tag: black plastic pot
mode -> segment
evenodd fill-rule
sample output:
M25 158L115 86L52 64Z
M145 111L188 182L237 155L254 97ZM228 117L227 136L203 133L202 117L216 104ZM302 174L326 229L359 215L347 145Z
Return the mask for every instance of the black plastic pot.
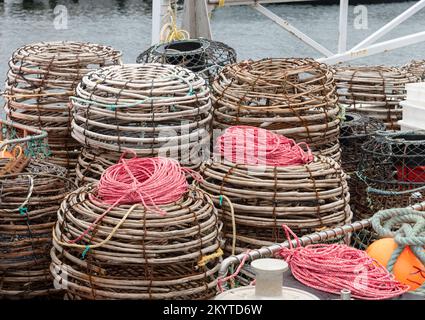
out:
M162 55L163 55L165 63L174 65L178 65L189 69L194 72L198 72L202 70L206 67L207 59L205 51L208 47L208 43L204 41L200 40L182 40L161 45L156 48L156 53Z

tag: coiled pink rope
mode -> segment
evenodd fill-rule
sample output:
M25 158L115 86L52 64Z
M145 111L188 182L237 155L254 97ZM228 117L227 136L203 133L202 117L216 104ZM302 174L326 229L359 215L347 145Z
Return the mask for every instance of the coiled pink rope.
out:
M339 294L342 289L348 289L352 291L352 296L359 299L372 300L389 299L400 295L408 291L409 287L398 282L390 272L375 260L368 256L366 252L345 245L335 244L319 244L302 247L298 238L287 225L283 225L288 241L290 238L290 234L297 240L297 248L293 247L290 240L290 249L284 248L279 251L278 255L287 261L293 274L296 279L307 286L327 292Z
M95 220L91 226L87 229L77 238L68 242L75 243L84 238L114 207L125 204L129 205L140 203L145 207L160 214L165 214L166 212L157 206L172 203L179 200L188 190L189 186L186 177L186 173L190 173L195 179L202 179L199 174L190 169L181 167L178 161L173 159L160 157L156 158L138 158L124 159L125 153L121 156L119 163L108 168L104 171L98 185L97 195L90 194L90 199L103 202L111 205L106 211Z
M313 156L309 146L305 143L297 143L293 140L281 135L276 134L268 130L249 126L233 126L226 129L224 133L216 140L216 147L219 153L229 161L240 164L257 165L283 166L300 165L308 163L313 160ZM304 146L305 150L301 147Z
M188 183L185 175L185 171L176 160L165 158L134 158L127 160L122 158L119 163L110 167L103 173L99 182L97 196L104 202L110 204L132 204L140 202L146 207L152 206L156 208L158 205L171 203L181 198L184 193L188 191Z

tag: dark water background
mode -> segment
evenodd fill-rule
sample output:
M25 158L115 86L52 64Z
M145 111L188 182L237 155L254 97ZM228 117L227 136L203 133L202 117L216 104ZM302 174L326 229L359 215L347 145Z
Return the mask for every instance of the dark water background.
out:
M138 54L150 45L151 29L151 1L133 0L87 0L61 1L37 0L33 1L11 0L0 1L0 75L1 81L0 90L3 90L3 80L7 71L7 62L10 55L16 48L25 44L39 41L68 40L88 41L110 45L123 51L124 62L134 63ZM235 6L217 9L212 14L211 22L214 39L225 42L236 49L240 59L270 57L299 57L303 56L318 57L316 52L293 37L277 25L248 6ZM272 11L281 16L332 51L337 50L339 5L284 4L268 6ZM368 30L355 30L354 25L354 6L350 6L349 13L348 45L353 46L416 2L409 1L397 3L375 4L367 5L369 26ZM398 65L406 63L412 59L425 58L425 43L356 61L356 63ZM382 39L383 40L425 30L425 8ZM68 10L68 30L56 30L53 23L55 16L53 10L57 4L64 4Z

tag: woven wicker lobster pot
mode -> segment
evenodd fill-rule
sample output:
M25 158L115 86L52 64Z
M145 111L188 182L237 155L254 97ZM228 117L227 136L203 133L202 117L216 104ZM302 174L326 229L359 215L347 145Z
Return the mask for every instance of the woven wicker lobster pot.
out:
M75 88L85 74L90 71L101 67L120 63L121 53L110 47L90 43L70 42L44 42L24 46L14 52L9 62L9 69L5 88L6 102L4 109L8 119L47 131L49 146L52 153L50 162L66 167L71 173L75 168L79 145L70 135L70 121L72 117L72 112L69 97L74 94Z
M363 219L371 217L374 213L384 209L407 207L424 201L425 179L425 131L383 132L378 134L362 146L362 157L357 171L358 181L356 189L352 191L354 211L357 219Z
M94 183L98 182L101 176L105 169L117 163L121 156L119 153L111 151L98 151L90 148L84 147L81 149L76 168L76 178L77 184L81 186L85 185L89 183Z
M209 196L196 187L191 187L187 193L177 202L159 207L167 212L163 215L145 209L142 205L114 207L96 226L90 236L85 236L84 241L94 246L104 240L112 233L112 229L124 218L124 222L109 241L89 250L82 259L84 248L76 248L66 245L85 231L110 205L106 205L96 199L96 189L92 183L71 193L66 199L58 212L58 222L54 229L51 271L57 283L64 283L67 296L72 299L207 299L213 297L216 291L216 276L219 266L217 257L212 258L203 265L198 265L202 258L215 253L220 249L219 228L216 211ZM132 210L126 219L125 214Z
M342 225L351 221L352 215L349 204L350 198L345 174L338 163L329 157L317 156L310 164L284 167L260 166L251 166L231 163L226 160L218 159L207 161L201 167L201 173L204 179L200 184L201 188L215 196L214 201L224 225L224 236L226 240L226 252L231 253L234 244L236 253L284 241L285 237L281 225L286 224L300 236L321 229ZM226 196L233 205L224 200L218 196ZM234 211L232 216L232 206Z
M339 109L332 71L325 64L321 64L311 59L264 59L257 61L245 61L225 67L212 85L212 95L214 111L214 128L223 129L235 125L246 125L259 127L273 131L299 142L307 142L315 154L333 157L337 162L340 158L339 135Z
M135 64L129 65L107 67L91 73L83 78L77 89L77 95L71 99L75 111L72 126L72 136L86 148L79 159L78 178L79 184L87 174L88 181L94 181L100 179L100 173L120 157L123 151L131 151L141 157L163 156L179 160L182 165L192 168L197 168L205 157L209 157L211 122L212 121L210 95L204 79L189 70L177 66L156 64Z
M421 79L421 81L425 81L425 60L412 60L412 61L404 66L403 65L403 70L405 70L407 72L412 74Z
M419 81L416 76L399 68L394 67L372 66L361 66L357 67L341 67L336 70L335 78L338 89L339 103L349 111L357 112L379 120L383 121L388 129L395 130L399 130L400 126L397 122L402 119L402 108L400 104L406 97L405 84Z
M167 43L161 43L151 47L139 55L137 59L137 63L155 63L170 64L184 67L196 73L205 79L209 83L211 83L224 66L229 64L236 63L237 57L235 50L224 43L201 38L196 39L182 40Z
M0 298L17 299L25 299L44 296L55 296L61 291L54 287L52 278L49 271L50 261L50 250L52 246L51 233L57 217L57 211L63 199L72 188L72 184L65 178L66 170L61 167L41 161L31 160L24 172L17 174L10 174L0 177Z

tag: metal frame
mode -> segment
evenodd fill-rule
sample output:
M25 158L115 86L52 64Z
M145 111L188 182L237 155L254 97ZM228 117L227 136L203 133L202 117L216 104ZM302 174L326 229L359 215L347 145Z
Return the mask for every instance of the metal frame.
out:
M245 253L229 257L223 260L220 266L218 277L223 278L227 276L229 267L240 264L242 260L246 257L246 262L252 261L258 259L272 257L276 253L283 248L290 248L290 241L286 241L280 244L275 244L271 246L262 248ZM366 220L358 221L344 226L307 235L299 238L301 245L304 246L322 241L331 239L367 228L371 227L371 218ZM407 208L419 211L425 211L425 202L423 202L407 207ZM292 245L296 247L297 243L296 240L291 240Z
M425 0L420 0L381 28L347 51L347 34L348 12L349 0L340 0L339 31L338 50L337 54L332 52L317 42L282 18L278 16L261 4L264 3L286 3L290 0L225 0L224 6L239 5L249 5L254 9L269 18L294 36L319 52L322 56L317 59L318 61L330 64L334 64L348 61L373 55L418 43L425 41L425 31L419 32L390 40L377 43L375 42L425 7ZM159 31L161 28L162 8L168 4L168 0L153 0L153 17L152 42L156 44L159 40ZM199 1L205 1L205 5L213 8L219 4L219 0L196 0ZM209 21L196 21L199 23L207 23L209 26ZM302 2L307 0L296 0L295 1ZM192 19L197 19L196 14Z
M151 43L152 45L156 44L160 42L160 33L163 26L163 18L167 10L169 2L168 0L153 0L152 3L152 32Z

